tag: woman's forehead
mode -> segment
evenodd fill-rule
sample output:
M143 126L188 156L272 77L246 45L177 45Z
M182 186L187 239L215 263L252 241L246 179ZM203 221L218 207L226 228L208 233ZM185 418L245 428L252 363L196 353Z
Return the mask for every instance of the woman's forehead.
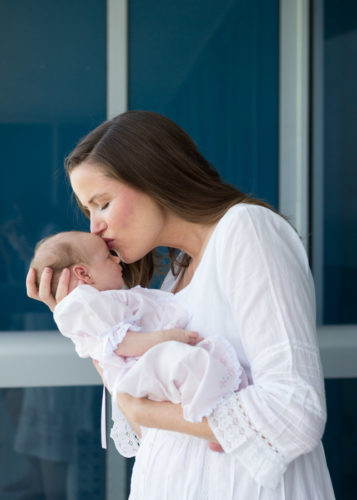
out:
M82 163L72 170L69 176L71 184L76 184L85 185L90 184L93 182L97 182L99 178L105 180L105 173L103 169L99 165L95 165L91 163Z
M77 197L83 205L87 206L89 204L94 201L99 197L117 190L121 185L120 181L108 176L100 167L97 168L90 164L82 164L72 171L70 175L70 180L72 188Z

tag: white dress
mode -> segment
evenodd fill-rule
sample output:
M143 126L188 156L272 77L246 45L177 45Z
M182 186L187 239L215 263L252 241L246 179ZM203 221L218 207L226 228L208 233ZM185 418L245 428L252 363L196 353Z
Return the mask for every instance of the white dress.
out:
M323 378L315 330L315 303L313 282L305 252L297 234L283 218L264 207L241 204L231 208L218 223L207 245L200 263L189 285L178 293L179 298L189 303L193 314L187 328L210 335L223 335L234 347L248 377L249 386L226 398L208 419L209 424L225 451L221 453L211 451L205 440L174 432L155 429L146 429L133 467L130 500L333 500L334 495L321 441L326 418ZM164 288L171 290L175 281L170 274L164 283Z
M116 403L116 393L127 393L135 397L146 397L158 401L169 401L182 404L184 418L192 422L199 422L205 417L211 414L224 397L246 385L246 378L233 347L223 337L217 336L204 339L195 346L175 341L164 341L152 347L140 357L128 357L118 356L114 351L122 341L129 329L140 335L140 331L148 332L177 327L184 328L189 321L190 316L189 311L174 294L165 291L145 289L138 286L129 290L115 290L99 291L90 285L81 285L76 288L55 307L54 318L61 333L72 340L80 357L90 357L97 360L102 368L104 381L113 395L112 413L114 423L111 435L119 452L124 456L129 457L135 455L139 441ZM131 447L126 446L128 432L132 435L135 446ZM102 443L105 448L104 415L102 412Z

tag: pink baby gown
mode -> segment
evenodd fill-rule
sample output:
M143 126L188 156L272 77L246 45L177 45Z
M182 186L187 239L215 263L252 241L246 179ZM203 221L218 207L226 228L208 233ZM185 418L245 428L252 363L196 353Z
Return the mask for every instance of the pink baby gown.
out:
M75 289L55 307L54 318L61 333L65 336L71 338L80 357L90 357L99 361L106 385L113 394L113 417L115 432L111 434L120 453L125 456L134 456L133 447L126 449L128 435L134 436L129 424L115 403L115 394L120 393L127 393L135 397L148 397L153 400L181 403L185 420L197 423L213 411L224 397L246 384L245 374L230 343L222 337L211 337L205 339L195 346L175 341L168 341L155 345L139 358L118 356L114 351L124 338L128 330L139 332L147 332L172 328L184 328L191 317L186 306L171 293L160 290L145 289L138 286L129 290L118 290L100 291L88 285L81 285Z

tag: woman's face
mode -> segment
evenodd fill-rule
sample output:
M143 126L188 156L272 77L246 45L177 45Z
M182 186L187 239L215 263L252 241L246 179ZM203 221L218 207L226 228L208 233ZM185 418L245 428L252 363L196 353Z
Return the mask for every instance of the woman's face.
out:
M115 250L123 262L130 263L137 261L157 246L161 245L165 227L165 211L147 195L115 179L106 176L104 171L99 165L83 162L70 173L70 180L73 190L83 207L88 211L90 218L90 226L91 232L101 236L110 248Z

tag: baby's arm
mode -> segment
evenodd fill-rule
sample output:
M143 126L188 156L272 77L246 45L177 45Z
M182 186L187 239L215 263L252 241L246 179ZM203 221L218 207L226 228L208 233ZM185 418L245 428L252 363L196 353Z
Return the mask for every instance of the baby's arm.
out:
M162 342L173 340L192 345L195 345L202 340L202 339L197 332L188 331L176 328L151 332L136 332L128 331L124 338L115 351L116 354L120 356L131 357L135 357L140 356L152 347Z

